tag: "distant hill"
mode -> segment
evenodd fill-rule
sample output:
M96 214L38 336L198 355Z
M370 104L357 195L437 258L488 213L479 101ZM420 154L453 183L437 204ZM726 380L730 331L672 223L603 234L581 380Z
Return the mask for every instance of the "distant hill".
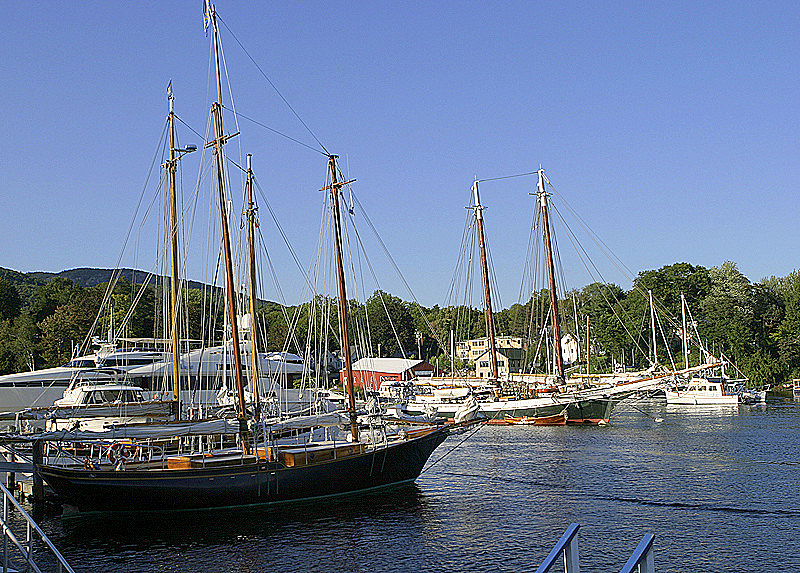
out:
M54 278L59 277L67 279L83 288L93 287L110 281L113 271L112 269L87 268L81 268L65 270L57 273L40 271L25 273L10 269L0 267L0 279L5 279L12 283L18 291L25 304L29 304L33 299L37 288L47 283ZM145 271L130 269L120 269L122 277L133 284L143 284L149 275ZM202 289L204 284L197 281L188 281L188 287L192 289Z
M87 268L79 268L66 270L55 273L39 271L24 273L10 269L0 267L0 279L6 279L16 287L25 304L30 304L38 287L48 283L52 279L57 277L66 278L82 288L93 287L111 281L113 269ZM142 284L147 280L148 272L128 268L120 270L122 277L132 284ZM190 280L187 288L194 289L208 288L204 283ZM268 301L259 301L268 304L275 304ZM153 278L149 284L154 284ZM220 286L214 289L219 290Z

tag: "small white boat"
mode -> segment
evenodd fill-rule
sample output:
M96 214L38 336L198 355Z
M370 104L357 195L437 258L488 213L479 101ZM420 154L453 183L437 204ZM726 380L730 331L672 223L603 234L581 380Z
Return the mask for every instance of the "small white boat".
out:
M728 394L721 380L715 380L697 377L691 379L688 385L675 387L665 391L667 404L672 405L739 405L739 394Z

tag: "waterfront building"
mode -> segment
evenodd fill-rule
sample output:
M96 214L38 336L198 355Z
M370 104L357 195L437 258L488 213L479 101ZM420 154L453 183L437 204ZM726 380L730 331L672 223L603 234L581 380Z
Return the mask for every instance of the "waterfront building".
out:
M507 377L509 373L519 373L522 371L525 353L526 351L522 348L509 348L497 348L496 352L498 368L498 374L501 378ZM476 376L480 378L490 378L492 375L491 357L489 349L480 354L475 361L476 369Z
M483 353L489 350L489 342L488 337L483 337L464 341L460 341L456 343L456 355L459 359L471 362L475 362ZM495 338L496 348L515 348L527 350L527 345L522 337L508 336L499 336Z
M378 358L366 357L355 362L352 367L353 371L354 385L359 388L380 389L381 384L386 382L405 381L423 377L431 377L434 373L434 367L425 361L399 358ZM346 375L343 369L340 374L340 379L344 385Z

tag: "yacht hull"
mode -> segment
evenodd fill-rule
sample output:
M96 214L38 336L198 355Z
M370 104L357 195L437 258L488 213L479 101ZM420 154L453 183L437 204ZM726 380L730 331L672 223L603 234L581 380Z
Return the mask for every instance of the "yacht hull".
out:
M692 405L696 406L713 405L728 405L735 406L739 404L739 395L724 395L720 394L714 395L709 395L705 393L680 392L666 391L666 399L668 405Z

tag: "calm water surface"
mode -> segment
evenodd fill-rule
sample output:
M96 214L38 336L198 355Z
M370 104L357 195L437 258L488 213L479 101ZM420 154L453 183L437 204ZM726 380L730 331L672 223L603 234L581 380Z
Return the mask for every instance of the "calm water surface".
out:
M800 437L800 405L779 402L752 409L665 409L664 404L652 403L638 407L665 420L659 423L641 412L622 405L608 427L485 427L427 470L415 484L387 491L321 503L285 506L277 509L154 514L119 517L43 517L43 527L77 571L113 572L298 571L320 572L441 571L533 572L570 522L580 522L580 561L584 571L619 571L644 533L655 533L656 568L658 572L800 571L800 461L797 444ZM449 438L433 456L434 461L463 440L458 436Z

